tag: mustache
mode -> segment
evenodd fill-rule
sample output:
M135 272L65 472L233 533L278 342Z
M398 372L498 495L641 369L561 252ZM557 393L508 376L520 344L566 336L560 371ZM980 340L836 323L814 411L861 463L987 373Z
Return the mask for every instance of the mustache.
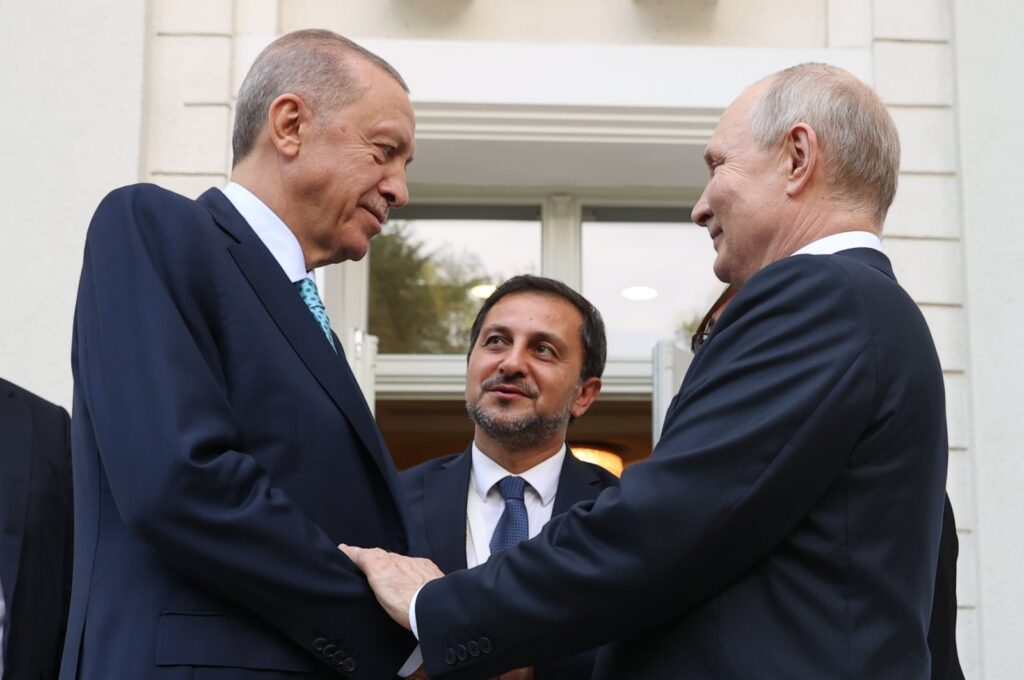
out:
M512 387L521 392L527 397L534 398L537 396L537 390L522 380L501 375L497 375L484 381L482 385L483 390L490 391L503 386Z

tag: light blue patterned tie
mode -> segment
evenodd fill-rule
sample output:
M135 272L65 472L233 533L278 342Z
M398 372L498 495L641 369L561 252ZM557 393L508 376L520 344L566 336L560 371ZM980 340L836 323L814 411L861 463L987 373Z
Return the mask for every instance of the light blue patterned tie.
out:
M313 316L320 326L332 348L337 351L331 331L330 324L324 305L318 293L317 287L313 279L306 277L295 284L299 291L303 301L309 309Z
M526 482L523 478L515 476L506 476L496 483L505 502L505 508L497 524L489 545L491 554L507 549L528 538L529 532L528 515L524 500L524 493Z

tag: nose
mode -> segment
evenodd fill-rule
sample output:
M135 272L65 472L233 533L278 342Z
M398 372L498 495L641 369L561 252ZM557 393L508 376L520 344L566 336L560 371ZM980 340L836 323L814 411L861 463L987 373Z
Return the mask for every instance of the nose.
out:
M525 362L523 354L524 349L517 346L512 346L507 352L503 353L501 361L498 366L498 372L507 377L520 377L524 375L525 366Z
M707 221L711 218L712 212L706 197L707 191L706 187L700 198L691 211L691 218L693 222L703 227L707 227Z
M404 166L397 166L394 171L387 174L378 186L378 190L385 199L391 208L401 208L408 204L409 196L406 175L406 171Z

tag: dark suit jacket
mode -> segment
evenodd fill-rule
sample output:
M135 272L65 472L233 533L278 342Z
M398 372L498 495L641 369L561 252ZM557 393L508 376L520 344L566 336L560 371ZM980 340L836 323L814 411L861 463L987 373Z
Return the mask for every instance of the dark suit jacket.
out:
M148 184L113 191L99 206L88 233L76 312L73 345L74 396L73 450L76 497L75 571L61 678L270 678L302 672L319 677L389 678L410 653L416 641L382 612L357 568L335 548L339 542L406 551L405 513L393 464L343 355L336 354L279 264L220 191L210 190L196 202Z
M466 569L466 510L472 459L471 446L464 453L431 460L401 473L400 480L410 508L413 526L425 556L430 558L446 573ZM605 488L619 485L616 477L598 466L579 461L567 450L560 474L551 517L562 514L577 502L592 500ZM534 668L536 680L590 680L596 650L587 650L539 664Z
M433 678L473 678L616 639L609 652L599 656L594 678L928 678L931 663L926 638L934 588L947 459L943 377L927 326L917 306L896 282L887 258L876 250L856 249L826 256L795 256L775 262L752 277L740 290L692 362L651 459L629 467L618 486L552 520L538 536L478 566L429 583L419 592L416 615L427 669ZM445 654L454 646L484 639L489 653L462 661Z
M6 611L3 636L5 680L51 680L57 677L68 609L71 579L73 525L69 419L66 411L0 378L0 576Z
M956 570L959 544L956 533L956 525L951 504L947 495L945 500L942 531L940 543L933 604L928 635L928 642L931 653L932 665L931 680L964 680L964 675L959 661L956 640L957 599L956 594Z

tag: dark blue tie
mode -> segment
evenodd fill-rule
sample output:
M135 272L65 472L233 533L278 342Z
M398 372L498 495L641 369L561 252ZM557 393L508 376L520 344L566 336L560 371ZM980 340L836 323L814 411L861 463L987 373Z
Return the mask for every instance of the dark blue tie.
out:
M526 482L523 478L514 476L506 476L497 483L500 492L505 502L504 510L497 524L490 542L490 550L492 554L509 548L529 537L528 515L524 500L524 493Z

